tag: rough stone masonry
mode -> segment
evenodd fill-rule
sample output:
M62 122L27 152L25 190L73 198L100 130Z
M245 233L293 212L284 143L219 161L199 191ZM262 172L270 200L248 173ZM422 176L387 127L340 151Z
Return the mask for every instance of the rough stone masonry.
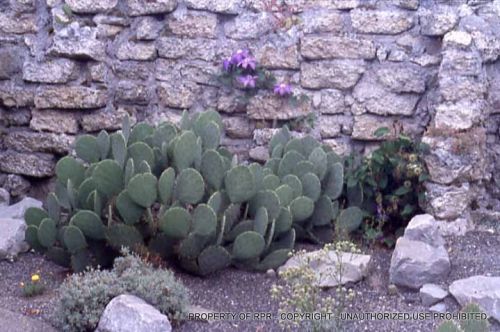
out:
M223 114L227 133L223 143L244 157L263 161L267 156L265 146L273 131L273 124L283 125L312 112L317 116L312 134L330 145L341 155L352 152L369 153L376 143L373 131L381 126L401 126L406 132L423 138L433 149L427 160L432 180L428 185L429 201L428 212L459 230L471 222L471 206L495 210L500 194L500 0L281 0L275 2L260 0L0 0L0 183L14 198L22 196L31 184L42 185L54 174L54 165L59 157L69 152L76 135L119 129L122 117L127 113L136 121L158 122L178 119L185 108L192 112L213 107ZM247 47L251 50L261 65L272 71L279 79L292 83L295 90L310 96L309 101L301 107L293 108L266 94L259 94L245 107L238 107L237 95L220 88L212 76L221 70L221 60L237 49Z

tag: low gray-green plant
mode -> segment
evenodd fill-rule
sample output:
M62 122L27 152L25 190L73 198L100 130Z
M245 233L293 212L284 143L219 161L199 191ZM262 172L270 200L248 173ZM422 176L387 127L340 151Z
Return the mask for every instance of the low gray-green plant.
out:
M345 274L346 257L348 261L350 254L355 254L360 252L353 243L346 241L326 244L322 250L313 257L309 256L297 266L288 268L280 273L284 285L274 284L271 290L271 296L279 302L279 312L314 313L313 319L295 320L280 320L280 325L286 330L323 331L341 331L343 327L339 318L341 313L345 310L357 295L355 291L342 285ZM337 286L334 287L334 295L326 296L319 285L319 281L325 277L334 279ZM316 273L311 266L311 260L320 260L333 268L325 270L328 276ZM305 255L307 251L301 250L295 255ZM334 258L330 255L333 251Z
M479 317L466 317L466 319L462 319L457 322L450 320L445 321L440 324L436 332L490 332L490 326L487 319L476 319ZM461 311L462 314L484 314L478 305L474 303L470 303L463 307Z
M155 307L174 321L179 320L186 314L189 303L189 296L187 290L182 283L177 280L171 271L163 269L157 269L142 260L137 256L124 249L123 256L115 260L113 270L102 270L90 268L86 271L72 275L66 279L59 290L60 297L54 317L54 323L63 331L92 331L96 328L100 318L106 306L114 297L126 293L138 296Z

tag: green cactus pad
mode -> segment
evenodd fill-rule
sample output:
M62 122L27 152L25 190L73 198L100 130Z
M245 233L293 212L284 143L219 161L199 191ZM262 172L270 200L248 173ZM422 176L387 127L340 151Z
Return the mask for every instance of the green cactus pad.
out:
M308 158L308 159L314 166L314 172L318 177L321 181L324 178L327 172L328 168L328 161L326 152L320 147L316 147L311 153Z
M264 168L267 169L271 170L273 174L278 174L279 164L280 166L281 159L275 158L269 158L264 165Z
M264 237L260 234L254 231L246 231L237 236L234 241L232 250L233 256L236 260L245 260L255 258L260 256L264 250L265 246L265 242Z
M122 219L126 224L131 225L135 224L135 223L139 222L144 213L145 208L135 203L130 197L127 190L123 190L117 197L116 202L116 207Z
M339 155L332 151L331 152L327 152L327 166L329 170L335 163L342 163L342 159Z
M198 117L193 119L195 129L199 129L199 128L204 126L206 123L213 122L218 125L219 128L223 128L223 123L221 115L216 111L212 110L208 110L198 114Z
M336 223L336 227L340 230L349 233L354 231L359 228L362 222L363 218L363 214L362 210L357 207L349 207L348 209L342 210L338 218Z
M85 178L85 167L79 161L72 157L67 156L59 160L56 165L55 172L59 181L65 185L70 178L74 186L79 186Z
M111 146L112 154L114 159L120 166L121 167L125 166L125 162L127 159L127 145L126 140L123 134L119 133L115 133L110 136L111 140Z
M249 168L244 166L236 166L227 172L225 179L225 187L228 195L232 203L240 203L249 200L254 194L256 189L255 186L255 180L253 175Z
M309 197L303 196L299 196L292 201L290 205L290 210L292 214L294 222L301 222L305 220L311 216L314 211L314 203Z
M24 217L27 225L33 225L38 227L43 219L47 218L49 217L46 211L40 208L35 207L31 207L26 210Z
M290 230L291 227L293 222L292 215L289 209L290 208L286 208L282 207L280 210L280 213L275 223L275 231L274 229L275 234L280 234Z
M148 208L156 201L157 197L157 180L155 176L149 173L144 173L135 175L130 181L127 187L127 191L131 199L137 204L143 207Z
M71 180L67 180L67 185L63 185L60 181L56 181L55 186L54 193L57 199L58 205L62 208L69 210L73 207L70 203L69 198L69 194L67 188L68 183L72 187Z
M294 194L294 198L301 196L303 194L303 190L302 183L298 177L292 174L291 174L284 176L281 183L286 184L292 188Z
M123 172L121 167L116 161L112 160L104 160L99 162L95 168L92 177L97 185L97 189L108 197L112 197L120 192L123 188Z
M284 145L280 144L277 144L273 149L271 153L271 158L281 158L283 157L284 149Z
M213 150L207 150L203 155L201 163L201 173L209 185L213 188L217 190L221 188L224 178L225 172L225 163L223 159L217 151Z
M340 205L338 200L332 202L332 219L336 219L340 211Z
M269 223L269 219L267 211L265 207L260 207L257 211L255 215L254 226L253 230L263 236L266 234L267 227Z
M315 172L315 168L313 164L309 161L302 161L298 163L297 164L293 170L293 174L300 178L304 175L308 173L313 173Z
M223 269L229 266L231 262L231 256L227 250L221 246L209 246L202 251L198 257L198 264L201 275L207 275Z
M321 226L330 225L334 217L333 213L334 213L333 205L331 199L327 196L322 195L317 201L316 200L313 214L311 218L315 226Z
M320 144L317 140L312 137L310 135L300 138L296 138L292 139L286 144L285 149L285 154L289 151L296 151L306 158L308 158L314 149L320 146Z
M127 186L130 180L135 174L135 167L134 160L131 158L129 158L126 164L124 174L124 185Z
M200 127L195 127L195 132L202 140L202 146L203 150L215 149L219 146L221 133L220 128L215 122L209 120L204 126Z
M54 193L50 193L47 197L46 201L47 211L50 218L51 218L56 222L60 221L59 220L61 211L61 207L56 195Z
M269 174L265 176L264 177L262 183L262 188L265 190L273 190L277 189L280 185L281 181L280 181L279 177L273 174Z
M28 225L25 232L25 239L26 241L30 246L32 248L38 252L43 252L44 248L40 243L38 239L38 227L33 225Z
M343 167L341 163L334 163L330 168L328 172L326 181L324 189L324 194L328 196L333 200L336 200L342 193L344 181L344 172Z
M217 216L213 209L209 206L205 204L199 204L193 212L193 233L198 235L207 237L213 234L215 234L217 226Z
M119 250L123 247L126 247L132 250L136 249L136 247L143 244L143 237L139 231L133 226L122 224L114 224L106 229L105 235L108 242L115 250Z
M97 142L97 140L94 136L88 135L81 135L76 141L75 146L75 150L78 157L83 160L89 163L94 163L100 161L100 154Z
M53 262L61 266L68 267L70 266L71 259L71 255L66 251L62 248L56 247L50 247L45 253L46 257Z
M454 321L448 320L449 321L445 321L439 325L436 331L437 332L466 332L455 323Z
M289 249L280 249L274 251L269 254L258 264L257 269L260 271L266 271L270 269L276 269L282 265L287 261L289 257L290 251Z
M248 167L254 177L256 191L261 189L262 188L263 178L264 178L263 169L261 165L257 163L251 163Z
M71 267L73 271L77 273L85 271L86 268L91 265L91 256L89 251L85 249L83 249L71 255Z
M188 168L192 166L195 160L196 156L196 151L198 150L197 143L197 138L195 134L191 131L186 131L181 134L175 142L173 149L173 160L176 167L178 171Z
M168 205L171 201L175 183L175 170L170 167L164 171L161 175L158 182L158 189L161 200L163 204Z
M288 128L285 126L275 134L273 136L270 141L269 146L269 153L272 153L276 147L276 146L280 145L284 147L287 144L291 137Z
M48 248L54 245L57 235L57 230L55 221L49 218L44 218L41 222L37 233L38 241L43 247Z
M172 124L168 123L164 123L159 126L154 132L152 138L153 145L159 148L161 148L165 142L168 145L173 138L177 135L177 129Z
M203 198L205 190L205 184L203 178L199 172L192 168L188 168L182 170L177 179L175 187L175 195L177 199L181 202L185 204L196 204Z
M229 204L225 210L224 209L225 226L225 230L227 230L231 229L233 225L237 223L240 219L241 213L241 204Z
M293 228L282 234L270 245L269 252L272 252L276 250L284 249L291 250L294 248L296 236L296 232ZM294 225L295 228L298 225Z
M143 142L136 142L128 147L128 156L134 160L134 164L135 166L139 166L142 161L146 161L150 166L155 164L155 158L153 150L146 144Z
M198 236L194 234L188 234L190 235L180 242L178 249L179 256L184 259L196 259L204 248L204 244Z
M159 223L159 227L161 231L169 237L178 239L185 238L188 234L191 227L191 216L187 210L183 208L179 207L173 207L168 209L160 219Z
M101 214L103 207L103 200L104 200L101 194L96 190L94 190L88 197L86 205L96 213L96 214L101 215Z
M148 124L143 122L140 122L135 125L132 130L130 134L130 136L128 140L128 144L129 146L137 142L140 142L145 140L148 136L153 135L154 131L154 128Z
M78 227L70 225L66 227L63 236L63 241L65 246L69 251L70 253L74 254L79 251L87 247L87 242L83 233Z
M91 193L95 190L97 189L97 184L92 177L86 179L82 182L78 188L77 193L77 197L78 205L84 208L92 208L87 203L88 198Z
M241 234L247 231L252 231L254 228L254 221L252 220L243 220L236 224L235 225L224 237L225 241L234 241L235 238Z
M98 134L97 139L97 144L99 149L100 157L101 160L105 159L108 157L110 149L110 138L107 132L103 130Z
M292 189L289 185L285 184L280 186L275 190L275 191L279 198L279 200L281 207L285 207L289 205L294 198L294 193Z
M303 190L303 195L308 197L312 199L314 202L318 200L321 194L321 183L319 179L316 174L312 173L307 173L301 177L301 179Z
M255 217L260 207L265 207L269 216L270 221L277 218L280 212L280 201L278 195L274 191L268 190L262 190L255 194L253 198L250 200L249 213L252 218Z
M217 215L218 214L221 212L222 208L222 196L221 192L217 191L210 196L210 197L207 203L207 205L211 207L214 211Z
M297 165L300 162L304 160L304 156L299 153L300 152L294 151L287 151L281 160L279 164L277 175L281 178L289 174L292 174L294 169Z
M79 228L86 237L97 240L105 239L105 227L102 222L101 218L92 211L84 210L79 210L70 220L70 224L75 226Z

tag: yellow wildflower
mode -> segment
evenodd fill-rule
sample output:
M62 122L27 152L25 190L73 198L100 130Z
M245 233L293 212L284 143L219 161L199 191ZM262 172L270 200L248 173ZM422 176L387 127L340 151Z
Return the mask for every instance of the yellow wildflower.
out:
M31 281L34 282L38 282L40 280L40 276L37 274L33 274L31 277Z

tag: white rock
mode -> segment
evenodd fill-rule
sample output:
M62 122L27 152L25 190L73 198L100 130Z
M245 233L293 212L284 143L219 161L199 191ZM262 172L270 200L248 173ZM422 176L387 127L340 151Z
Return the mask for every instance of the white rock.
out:
M424 284L420 290L420 297L422 301L422 304L426 306L430 306L442 300L447 296L448 296L448 292L440 287L439 285L433 284Z
M441 302L442 303L438 303L430 307L429 310L430 311L432 312L443 313L447 312L447 307L445 303Z
M390 282L395 284L413 289L419 289L423 284L441 281L447 277L450 271L450 263L448 254L444 246L434 247L424 242L411 240L405 237L400 237L397 241L391 260L390 269Z
M450 292L462 307L471 302L478 304L484 312L495 319L500 322L500 277L490 277L479 275L454 281L449 287Z
M170 323L168 317L162 314L155 308L136 296L125 294L113 298L106 307L100 319L96 332L170 332L172 328Z
M464 213L463 217L458 218L453 220L436 220L436 224L442 236L463 236L468 232L474 230L474 225L472 221L471 217L468 213Z
M440 246L444 244L444 240L442 237L436 224L436 222L433 216L429 214L424 214L420 215L417 215L413 217L406 228L403 236L411 240L424 242L435 247Z
M0 208L0 217L3 218L20 219L24 220L24 214L27 209L31 207L35 207L42 208L42 202L33 198L27 197L17 203L9 206Z
M0 207L4 206L8 206L10 203L10 196L9 192L5 189L4 188L0 188Z
M356 254L344 252L339 252L331 251L326 254L321 250L293 256L281 267L278 270L278 274L280 275L289 268L294 268L307 265L313 270L316 276L315 284L320 287L333 287L341 284L345 284L351 282L356 282L367 276L368 272L368 267L371 257L370 255ZM340 277L337 269L340 262L342 265L342 274Z
M29 249L29 245L25 241L25 235L26 225L23 219L0 218L0 260L7 259L11 259L17 256L20 252L25 252Z

